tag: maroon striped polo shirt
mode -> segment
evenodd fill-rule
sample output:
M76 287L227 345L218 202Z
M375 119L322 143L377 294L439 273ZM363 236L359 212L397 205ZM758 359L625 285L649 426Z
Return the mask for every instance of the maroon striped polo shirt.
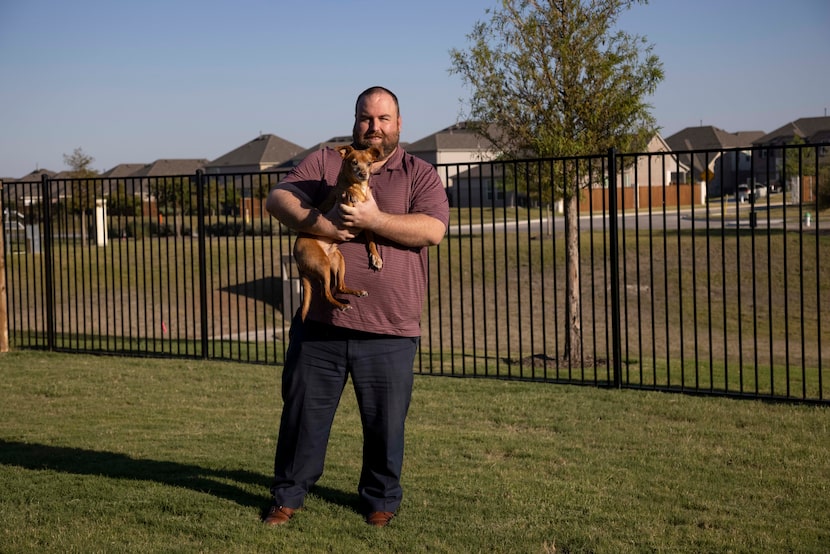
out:
M352 241L339 245L346 262L345 281L349 287L368 291L368 297L345 297L353 309L341 312L318 297L313 299L308 319L351 329L381 334L412 337L420 336L420 320L427 283L427 248L407 248L379 236L375 237L383 263L383 269L377 272L369 268L365 240L362 234ZM408 154L400 146L383 167L371 176L370 183L373 195L381 211L394 214L422 213L435 218L447 225L449 217L447 194L435 169L426 161ZM283 181L291 183L309 195L315 205L319 205L336 183L342 160L337 150L326 148L313 153L303 160Z

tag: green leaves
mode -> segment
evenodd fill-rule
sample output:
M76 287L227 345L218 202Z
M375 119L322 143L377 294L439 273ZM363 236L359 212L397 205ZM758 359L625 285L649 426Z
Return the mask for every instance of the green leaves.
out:
M70 169L73 178L83 178L92 177L98 174L98 172L90 167L95 158L85 153L82 148L79 147L74 149L73 153L69 155L65 154L63 156L64 162Z
M471 43L468 51L452 50L453 67L450 71L461 76L472 92L468 107L470 119L487 123L491 129L498 129L498 135L484 131L485 136L505 155L515 157L530 153L543 157L599 154L613 145L621 150L635 143L644 143L643 136L653 134L656 125L643 98L652 93L663 77L662 65L643 38L614 30L618 15L636 2L616 0L596 0L586 4L579 0L544 2L533 0L504 0L500 8L489 11L490 21L477 23L468 37Z

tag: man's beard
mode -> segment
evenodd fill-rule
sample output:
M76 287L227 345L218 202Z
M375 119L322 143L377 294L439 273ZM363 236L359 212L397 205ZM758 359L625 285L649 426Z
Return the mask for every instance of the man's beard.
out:
M399 143L399 133L389 134L375 133L363 137L359 137L356 132L352 134L354 142L360 149L365 149L373 147L377 147L381 152L381 159L385 159L394 152ZM382 139L380 144L371 143L370 138L379 137Z

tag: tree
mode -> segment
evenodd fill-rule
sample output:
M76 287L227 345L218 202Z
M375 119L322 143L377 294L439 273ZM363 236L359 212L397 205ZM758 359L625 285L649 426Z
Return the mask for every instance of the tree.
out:
M203 197L205 210L206 215L211 216L216 215L219 211L220 206L219 193L220 187L215 177L208 178Z
M97 171L91 168L94 158L84 152L82 148L79 147L74 149L73 153L69 155L63 154L64 163L69 167L69 177L73 179L79 179L76 189L71 195L69 208L72 212L81 214L90 213L95 206L95 191L93 188L94 184L87 180L98 175Z
M787 144L790 148L785 147L785 151L783 165L779 164L779 172L783 170L785 177L790 178L801 176L811 176L815 174L815 154L814 147L806 147L806 142L802 137L795 135L791 141Z
M240 191L232 184L225 187L224 196L222 203L223 208L222 213L228 215L239 216L239 207Z
M601 154L613 146L625 152L644 147L657 128L644 99L655 91L663 76L662 64L644 39L615 29L620 15L634 4L647 4L645 0L502 0L500 8L488 11L489 21L476 23L468 38L472 44L467 51L451 50L452 72L458 74L473 91L469 103L470 120L478 122L476 129L506 157L574 157ZM582 357L579 282L578 200L580 186L586 186L586 174L603 178L602 172L585 170L586 161L577 160L557 165L560 174L551 180L560 188L551 192L564 200L566 255L566 324L569 329L564 351L567 358L578 363Z
M178 216L183 214L183 209L186 203L190 198L191 183L189 177L170 177L159 179L150 184L150 188L151 194L155 197L159 216L159 233L164 234L171 232L175 235L179 235L180 224ZM172 227L168 224L162 224L163 218L169 216L173 218L173 223Z
M253 195L258 201L259 217L264 219L264 211L265 201L270 191L270 176L266 174L261 174L253 178L255 181Z
M138 197L127 192L126 186L123 181L118 181L116 190L114 194L110 194L107 199L107 205L108 215L113 216L121 216L136 217L140 215L141 211L141 205Z
M90 167L94 159L94 158L84 152L82 148L79 147L74 149L73 153L69 155L63 154L64 163L70 168L71 177L76 178L87 178L97 176L98 172Z

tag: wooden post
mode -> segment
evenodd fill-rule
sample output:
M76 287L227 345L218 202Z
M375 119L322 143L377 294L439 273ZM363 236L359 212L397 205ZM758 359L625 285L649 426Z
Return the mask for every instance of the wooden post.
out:
M5 254L4 247L5 237L0 235L0 353L5 353L9 351L8 326L8 317L6 296L7 292L5 277ZM2 196L3 184L0 180L0 214L2 214L3 207ZM2 233L5 235L5 223L4 221Z

